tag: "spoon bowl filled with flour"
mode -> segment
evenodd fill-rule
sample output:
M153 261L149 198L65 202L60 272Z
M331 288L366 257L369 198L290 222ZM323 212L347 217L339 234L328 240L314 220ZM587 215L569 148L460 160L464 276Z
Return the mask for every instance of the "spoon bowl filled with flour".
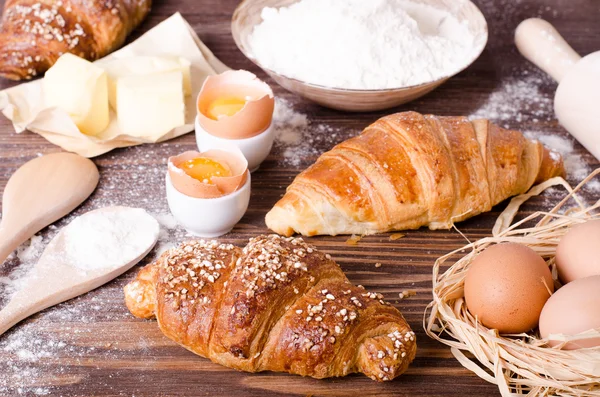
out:
M482 53L487 41L487 24L479 9L469 0L244 0L233 15L232 30L235 42L244 54L285 88L324 106L347 111L369 111L386 109L412 100L424 95L467 67Z

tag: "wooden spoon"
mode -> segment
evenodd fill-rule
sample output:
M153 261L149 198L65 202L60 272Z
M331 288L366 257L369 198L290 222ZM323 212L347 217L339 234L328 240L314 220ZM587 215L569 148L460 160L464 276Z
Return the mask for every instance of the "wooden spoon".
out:
M145 212L134 218L127 218L129 231L141 236L142 240L136 246L140 252L127 250L121 262L100 268L85 268L74 262L68 254L66 233L73 223L69 224L58 233L47 246L39 260L29 274L22 289L18 291L0 313L0 335L22 320L44 309L80 295L100 286L120 275L132 267L147 255L157 242L160 227L157 221L151 216ZM90 217L102 213L116 213L122 216L127 216L127 211L143 211L143 210L125 207L109 207L91 211L78 218ZM103 224L99 227L106 228L107 224ZM114 223L110 223L113 228Z
M19 246L40 230L68 214L88 198L97 186L99 178L98 170L92 161L79 155L65 152L50 154L30 160L18 169L11 177L7 183L2 197L2 219L0 223L0 263L4 262L9 255Z

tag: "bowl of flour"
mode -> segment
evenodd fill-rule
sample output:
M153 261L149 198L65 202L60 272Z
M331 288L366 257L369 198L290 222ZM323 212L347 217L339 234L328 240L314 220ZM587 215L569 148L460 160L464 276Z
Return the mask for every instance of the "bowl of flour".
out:
M410 101L426 94L466 68L478 58L487 43L488 33L485 18L476 6L469 0L245 0L237 7L232 20L232 33L237 46L250 60L261 68L283 87L323 106L346 111L370 111L387 109Z

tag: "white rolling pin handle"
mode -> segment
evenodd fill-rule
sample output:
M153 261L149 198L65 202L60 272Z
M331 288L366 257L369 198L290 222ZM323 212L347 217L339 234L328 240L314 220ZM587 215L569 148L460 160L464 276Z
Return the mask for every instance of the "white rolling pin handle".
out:
M515 32L515 42L517 47L523 56L550 75L558 82L564 77L571 67L581 59L580 55L576 53L553 26L548 22L542 19L536 18L531 18L520 23Z

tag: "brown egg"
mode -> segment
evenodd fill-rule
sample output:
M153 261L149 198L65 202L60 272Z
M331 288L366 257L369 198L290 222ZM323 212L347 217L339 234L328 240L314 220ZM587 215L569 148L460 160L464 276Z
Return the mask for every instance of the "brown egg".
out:
M600 331L600 276L592 276L578 279L562 287L548 300L541 313L539 326L541 336L546 339L550 339L549 343L552 347L561 343L560 335L571 337L592 330ZM600 346L600 337L591 337L569 342L562 348L566 350Z
M556 263L559 277L562 282L566 284L577 279L600 274L600 220L594 220L572 227L559 242L556 252Z
M478 255L473 261L465 279L464 289L465 299L469 312L478 318L479 322L491 329L496 329L501 333L523 333L535 328L538 324L540 314L544 305L554 290L553 282L550 270L543 258L534 251L526 246L514 243L505 243L491 246Z

